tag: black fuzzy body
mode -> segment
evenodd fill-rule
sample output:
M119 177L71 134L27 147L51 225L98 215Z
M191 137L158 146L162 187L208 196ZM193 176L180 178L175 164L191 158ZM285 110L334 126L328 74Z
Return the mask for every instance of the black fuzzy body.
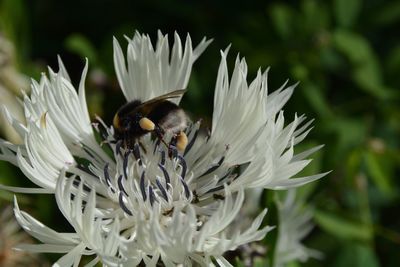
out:
M186 116L183 110L178 106L172 102L167 100L161 100L150 102L145 102L143 103L139 100L135 100L126 104L119 109L115 116L119 119L117 124L114 119L115 139L124 141L125 146L132 147L136 140L149 132L140 127L139 121L144 117L150 119L156 126L155 130L158 136L162 135L166 132L170 132L175 135L186 128Z

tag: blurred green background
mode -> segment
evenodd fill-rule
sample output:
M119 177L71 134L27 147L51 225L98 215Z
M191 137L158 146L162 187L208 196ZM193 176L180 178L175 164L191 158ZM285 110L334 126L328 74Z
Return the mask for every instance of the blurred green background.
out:
M218 52L231 44L230 63L232 67L237 53L245 57L249 66L250 80L254 77L259 66L264 69L271 65L269 89L276 90L287 78L292 83L301 82L284 110L288 120L297 112L315 120L315 128L299 150L318 144L325 144L324 149L315 155L315 159L305 172L312 173L333 170L328 176L308 188L307 200L315 209L315 228L305 241L307 246L325 253L323 261L311 260L306 263L294 263L289 266L375 267L380 266L397 267L400 263L400 202L399 198L400 134L400 1L365 0L239 1L123 1L101 0L84 1L16 0L0 0L0 32L15 44L15 66L21 73L38 79L48 64L57 69L57 54L61 56L73 80L78 83L84 63L84 56L89 58L90 74L87 83L87 93L91 114L100 114L109 124L114 111L125 101L120 93L113 68L112 51L112 37L116 36L123 45L123 34L132 37L135 30L155 37L158 29L171 35L176 30L183 38L188 32L196 45L204 35L215 40L195 65L183 104L194 118L205 118L206 123L210 121L214 85L220 57ZM49 196L32 197L19 195L25 209L56 229L65 231L68 227ZM0 162L0 183L12 185L27 184L22 177L11 165ZM5 203L12 198L12 194L0 192L0 202Z

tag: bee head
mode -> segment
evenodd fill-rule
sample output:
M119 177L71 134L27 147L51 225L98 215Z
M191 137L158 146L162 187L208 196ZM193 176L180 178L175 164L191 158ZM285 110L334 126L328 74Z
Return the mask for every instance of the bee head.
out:
M135 110L141 103L142 102L138 100L134 100L134 101L129 102L124 105L118 110L113 119L113 124L114 128L118 131L125 131L129 130L129 127L131 127L132 119L133 116L134 118L136 114Z

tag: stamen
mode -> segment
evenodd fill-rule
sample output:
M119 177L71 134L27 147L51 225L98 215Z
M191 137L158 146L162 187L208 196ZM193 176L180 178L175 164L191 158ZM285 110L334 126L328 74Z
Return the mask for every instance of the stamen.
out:
M189 199L190 197L190 191L188 186L184 180L182 179L180 179L180 180L183 185L185 193L186 198Z
M132 216L133 215L131 211L127 208L123 200L123 195L121 194L119 194L119 202L120 206L124 212L130 216Z
M93 172L86 166L82 164L78 164L80 165L77 165L77 168L82 171L88 174L97 178L97 176L93 174Z
M144 176L145 178L145 171L143 171L141 176L140 183L140 187L142 194L143 200L146 201L147 197L145 187L145 181Z
M165 166L166 156L166 155L165 151L161 151L161 160L160 164L164 166Z
M166 187L168 190L168 186L170 183L170 178L168 173L164 166L160 164L158 164L159 167L162 171L164 175L164 177L166 181Z
M225 196L223 195L217 194L213 194L213 198L216 200L225 200Z
M121 174L118 179L118 187L120 190L121 191L127 196L128 196L128 195L123 185L122 179L123 177Z
M109 163L105 163L107 164L104 167L104 175L106 182L107 186L111 187L111 180L109 172Z
M125 179L128 179L127 171L128 163L129 156L131 152L131 150L128 150L125 154L123 160L123 172Z
M82 144L82 149L90 156L88 157L95 158L96 158L93 153L94 151L89 148L89 147L84 144Z
M111 178L109 172L109 163L106 163L105 167L104 168L104 175L107 186L109 187L112 193L115 193L115 191L111 183Z
M155 143L154 150L153 149L153 154L155 154L161 142L160 138L159 140L158 138Z
M73 184L74 186L79 187L80 185L81 183L82 185L83 191L87 192L91 192L91 188L84 184L84 182L82 181L80 177L76 177L76 179L74 179Z
M211 167L203 174L199 176L199 178L209 174L213 172L220 167L223 162L225 158L224 156L223 156L216 165L215 165Z
M140 151L140 147L138 143L135 143L133 147L133 154L136 160L140 161L138 162L141 167L142 163L141 155Z
M183 155L184 156L188 153L194 144L198 136L199 129L197 129L193 136L186 147L184 152Z
M181 175L182 179L185 179L186 172L187 170L187 166L186 162L182 156L178 155L177 157L178 157L180 164L182 168Z
M204 194L206 194L220 191L220 190L224 189L224 187L222 184L221 186L217 186L217 187L211 189Z
M225 180L231 178L236 177L235 175L231 175L234 171L238 170L241 165L235 165L231 167L230 167L224 176L222 177L218 180L218 184L222 183Z
M149 198L151 206L152 206L155 201L155 196L154 191L152 187L153 186L149 186Z
M122 151L121 149L123 142L123 140L118 140L116 144L115 148L117 155L122 155Z
M168 198L167 193L165 189L162 185L160 181L158 180L160 179L156 179L156 183L161 193L161 194L166 201L168 201Z

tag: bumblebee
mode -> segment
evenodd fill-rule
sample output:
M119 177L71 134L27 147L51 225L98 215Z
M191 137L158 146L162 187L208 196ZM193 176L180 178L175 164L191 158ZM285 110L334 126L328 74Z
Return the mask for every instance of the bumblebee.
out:
M180 151L184 151L188 142L187 135L183 132L187 127L187 118L185 112L178 106L169 100L169 99L181 97L185 92L185 90L177 90L144 102L138 100L134 100L123 105L116 113L113 119L113 124L115 131L115 140L122 140L125 147L132 149L134 144L139 138L148 133L154 133L159 140L165 144L170 151L171 146L175 146ZM172 138L169 144L166 143L163 138L166 133L172 134Z

